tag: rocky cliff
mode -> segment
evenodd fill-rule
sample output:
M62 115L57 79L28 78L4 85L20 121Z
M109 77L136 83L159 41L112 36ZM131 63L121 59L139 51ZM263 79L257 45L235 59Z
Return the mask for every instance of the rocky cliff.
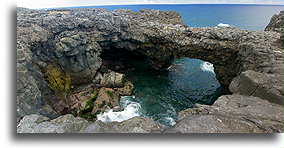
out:
M284 29L283 24L284 26L283 21L283 17L284 17L283 15L284 11L281 11L278 15L276 14L271 18L270 23L266 26L265 31L273 31L278 32L283 34L283 27Z
M278 117L283 119L281 106L283 102L283 45L280 41L282 33L272 27L267 27L269 31L254 31L240 30L236 28L194 28L184 25L179 14L173 11L143 10L136 12L129 10L120 10L110 11L103 9L70 9L66 10L37 10L17 12L17 117L18 121L28 114L40 114L52 119L59 115L55 111L51 100L56 96L66 97L70 90L101 79L107 72L103 71L104 64L103 53L107 52L114 55L121 51L129 52L136 56L144 57L153 68L159 69L168 67L174 58L183 57L197 58L213 63L217 77L224 89L224 94L235 93L239 94L228 98L246 98L250 100L258 100L262 105L277 106L273 109L282 114L275 114L278 119L254 116L258 122L273 123L273 130L268 130L260 124L253 122L252 114L264 111L270 108L265 108L261 110L245 110L251 114L240 119L232 119L236 113L216 113L205 116L191 117L182 119L176 126L174 130L165 130L173 132L199 132L195 130L185 130L180 128L188 128L186 123L197 122L204 119L216 120L226 118L227 124L223 125L229 128L226 132L245 132L226 125L232 126L237 122L244 120L245 127L250 129L249 132L281 132ZM30 132L21 129L31 123L24 118L18 126L18 132ZM54 126L53 122L44 117L39 117L45 120L33 122L32 125L44 122L46 126ZM105 125L101 123L92 127L111 126L116 123ZM152 122L147 119L139 120L139 122ZM270 24L279 24L272 19ZM280 104L271 104L261 99ZM247 107L252 104L240 103ZM210 128L200 132L209 132ZM152 131L149 129L141 128L145 131ZM113 132L125 132L118 130L113 130ZM80 118L80 122L88 122ZM154 129L161 125L153 125ZM124 121L130 124L131 121ZM270 25L276 27L280 25ZM36 115L31 117L38 118ZM138 128L130 128L133 130ZM97 129L93 131L101 131Z

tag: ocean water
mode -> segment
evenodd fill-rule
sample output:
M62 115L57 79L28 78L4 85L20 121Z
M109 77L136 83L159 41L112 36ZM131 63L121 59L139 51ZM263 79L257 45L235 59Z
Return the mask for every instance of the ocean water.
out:
M105 8L109 10L122 9L131 9L134 11L140 11L140 9L144 9L167 10L172 10L180 13L185 24L192 27L214 27L221 23L225 24L242 29L251 30L263 30L269 22L271 17L275 14L277 14L284 9L284 6L276 5L251 5L229 4L182 4L164 5L158 4L160 5L125 5L103 6L85 6L91 8ZM68 7L71 8L83 8L81 7Z
M135 87L134 96L125 96L121 98L121 106L125 109L120 112L113 112L112 110L98 115L98 119L104 122L121 121L137 116L149 118L167 126L173 126L176 122L179 111L192 107L197 103L211 105L221 95L221 87L214 72L213 64L196 59L192 59L184 57L174 61L170 67L162 71L151 69L149 65L143 61L128 61L134 68L125 72L128 79L134 84Z

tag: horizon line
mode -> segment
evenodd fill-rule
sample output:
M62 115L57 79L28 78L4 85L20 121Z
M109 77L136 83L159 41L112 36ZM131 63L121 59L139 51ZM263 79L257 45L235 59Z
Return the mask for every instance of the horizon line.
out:
M96 5L86 5L70 6L56 7L52 7L46 8L48 7L42 8L28 8L31 9L50 9L67 8L83 7L102 6L125 6L134 5L132 6L137 5L255 5L272 6L284 6L284 4L279 4L263 3L259 3L255 4L249 3L156 3L151 4L147 3L148 4L112 4ZM22 6L16 6L19 7L24 7ZM25 7L23 8L27 8L29 7Z

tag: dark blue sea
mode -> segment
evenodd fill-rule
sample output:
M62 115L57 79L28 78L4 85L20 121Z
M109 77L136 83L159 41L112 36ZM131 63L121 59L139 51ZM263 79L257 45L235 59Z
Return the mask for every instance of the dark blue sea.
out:
M120 9L131 9L134 11L140 11L140 9L144 9L167 10L172 10L180 13L185 24L192 27L214 27L221 23L240 28L240 29L255 30L264 30L265 26L269 23L270 19L274 14L278 14L282 10L284 10L284 6L276 5L252 5L230 4L171 4L162 4L164 5L158 4L160 5L125 5L103 6L87 6L82 8L104 8L111 10ZM83 7L71 7L74 8L81 8Z

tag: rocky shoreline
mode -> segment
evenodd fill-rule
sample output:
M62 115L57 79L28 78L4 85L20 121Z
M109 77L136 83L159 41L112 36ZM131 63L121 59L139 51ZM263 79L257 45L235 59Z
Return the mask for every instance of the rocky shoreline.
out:
M264 31L256 31L240 30L236 28L194 28L184 25L179 14L172 11L163 11L143 9L139 12L134 12L130 10L120 10L110 11L103 9L70 9L66 10L36 10L17 12L17 118L18 124L17 133L276 133L283 132L283 11L278 15L273 16L270 23ZM191 108L180 112L177 124L170 128L159 124L150 119L137 117L121 122L104 123L100 121L91 121L95 115L109 109L119 110L119 98L123 95L131 95L135 86L124 78L124 75L110 70L111 65L116 70L126 65L120 64L110 65L121 53L131 58L144 57L153 68L160 69L168 67L174 58L183 57L196 58L210 62L214 64L216 75L224 90L223 95L211 106L197 104L195 108Z

